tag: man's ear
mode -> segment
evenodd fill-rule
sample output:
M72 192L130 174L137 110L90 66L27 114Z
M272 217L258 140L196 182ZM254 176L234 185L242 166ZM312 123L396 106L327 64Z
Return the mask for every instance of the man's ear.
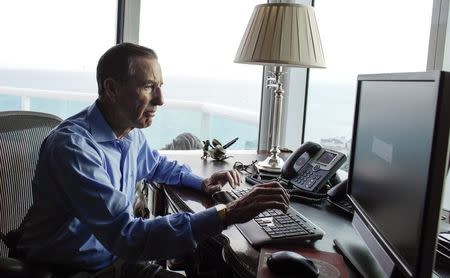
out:
M107 78L103 81L104 95L105 97L111 101L115 101L118 94L119 84L112 78Z

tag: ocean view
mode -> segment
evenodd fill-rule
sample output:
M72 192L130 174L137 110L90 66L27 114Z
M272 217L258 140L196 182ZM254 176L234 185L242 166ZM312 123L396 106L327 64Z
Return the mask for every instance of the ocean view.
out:
M175 100L196 101L200 99L206 103L205 107L216 114L207 115L203 112L191 107L175 107L168 104L158 108L157 114L151 127L143 130L153 148L162 149L178 135L185 132L193 133L201 140L216 138L223 143L227 142L236 137L240 139L229 149L238 149L251 150L257 148L259 107L261 83L238 80L217 80L171 76L165 76L163 91L165 99ZM308 102L307 121L305 129L305 140L326 143L331 138L338 138L344 142L350 140L353 117L354 90L351 85L335 84L317 82L309 89ZM0 87L30 88L44 90L77 92L91 95L92 100L97 96L97 86L94 73L33 70L0 69ZM92 103L92 101L84 101L30 97L29 110L45 112L57 115L64 119L78 112ZM21 110L21 96L8 95L3 92L0 96L0 110ZM219 105L246 112L254 118L244 120L225 116L215 109L222 109L211 105ZM205 118L207 123L205 128Z
M207 128L204 127L204 112L187 107L183 108L175 108L165 105L158 108L157 114L151 127L143 130L147 137L151 146L158 149L164 148L168 144L178 135L185 132L193 133L201 140L216 138L224 143L238 136L239 140L229 149L257 149L258 124L256 120L238 121L228 117L218 115L212 114L207 118L208 122ZM260 95L258 87L261 84L254 84L244 81L206 80L186 79L167 76L164 81L163 91L165 99L182 99L186 101L194 101L200 99L204 102L246 111L256 119L259 114ZM91 94L94 99L97 94L97 86L94 73L32 70L22 70L0 69L0 87L26 88L44 90L77 92ZM54 114L64 119L80 111L92 103L92 101L79 101L59 99L51 99L39 97L30 97L29 107L31 111L38 111ZM21 110L21 97L3 92L0 96L0 110Z

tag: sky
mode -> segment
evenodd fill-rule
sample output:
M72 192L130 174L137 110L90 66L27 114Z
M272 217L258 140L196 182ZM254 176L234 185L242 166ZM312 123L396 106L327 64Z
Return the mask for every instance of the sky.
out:
M13 1L2 1L0 5L0 26L3 39L7 42L0 45L0 66L18 68L42 68L75 71L93 71L100 55L115 42L115 34L117 1L113 0L39 0L17 0ZM426 53L428 49L428 41L415 39L429 36L430 24L424 24L431 16L432 0L348 0L344 1L326 0L316 0L316 16L320 30L328 68L338 76L347 72L383 71L388 63L393 71L421 68L426 64L426 57L410 59L418 53ZM226 77L240 79L253 78L256 72L260 74L259 65L242 65L233 63L236 52L255 5L265 1L247 0L233 0L221 1L203 0L189 1L141 0L140 43L155 49L160 57L160 61L167 74L184 74L197 76ZM405 48L403 44L397 44L399 37L415 41Z
M178 75L233 79L254 79L256 74L260 80L262 66L237 64L233 62L241 40L255 6L263 2L259 0L241 0L219 1L204 0L188 1L145 1L141 1L140 42L151 47L158 53L159 60L167 75Z
M333 73L338 81L342 75L364 73L411 71L426 71L428 44L431 22L432 0L348 0L344 1L322 0L315 1L317 19L322 36L322 42L328 67L327 71ZM325 77L330 79L330 73Z
M117 0L97 0L93 1L87 0L41 0L37 1L31 0L0 1L0 32L2 36L2 42L0 46L0 67L11 68L54 69L72 71L88 71L95 72L95 67L100 56L104 51L115 43L115 36L117 9Z

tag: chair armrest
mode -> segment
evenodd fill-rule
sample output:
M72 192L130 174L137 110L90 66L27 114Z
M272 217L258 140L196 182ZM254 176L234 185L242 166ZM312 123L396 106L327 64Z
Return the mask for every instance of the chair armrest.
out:
M36 278L51 278L55 276L49 271L49 269L44 266L35 265L31 265L20 260L14 258L4 257L0 257L0 277L17 278L27 278L31 277Z
M30 270L28 266L23 262L14 258L0 257L0 276L3 277L30 277Z

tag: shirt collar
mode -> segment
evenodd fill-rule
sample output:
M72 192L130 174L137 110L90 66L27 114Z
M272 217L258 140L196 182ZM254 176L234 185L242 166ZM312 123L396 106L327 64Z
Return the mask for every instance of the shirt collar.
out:
M109 125L106 121L98 107L96 102L89 106L87 119L90 125L91 129L91 133L94 138L97 142L103 142L112 141L117 139L117 137L114 133Z

